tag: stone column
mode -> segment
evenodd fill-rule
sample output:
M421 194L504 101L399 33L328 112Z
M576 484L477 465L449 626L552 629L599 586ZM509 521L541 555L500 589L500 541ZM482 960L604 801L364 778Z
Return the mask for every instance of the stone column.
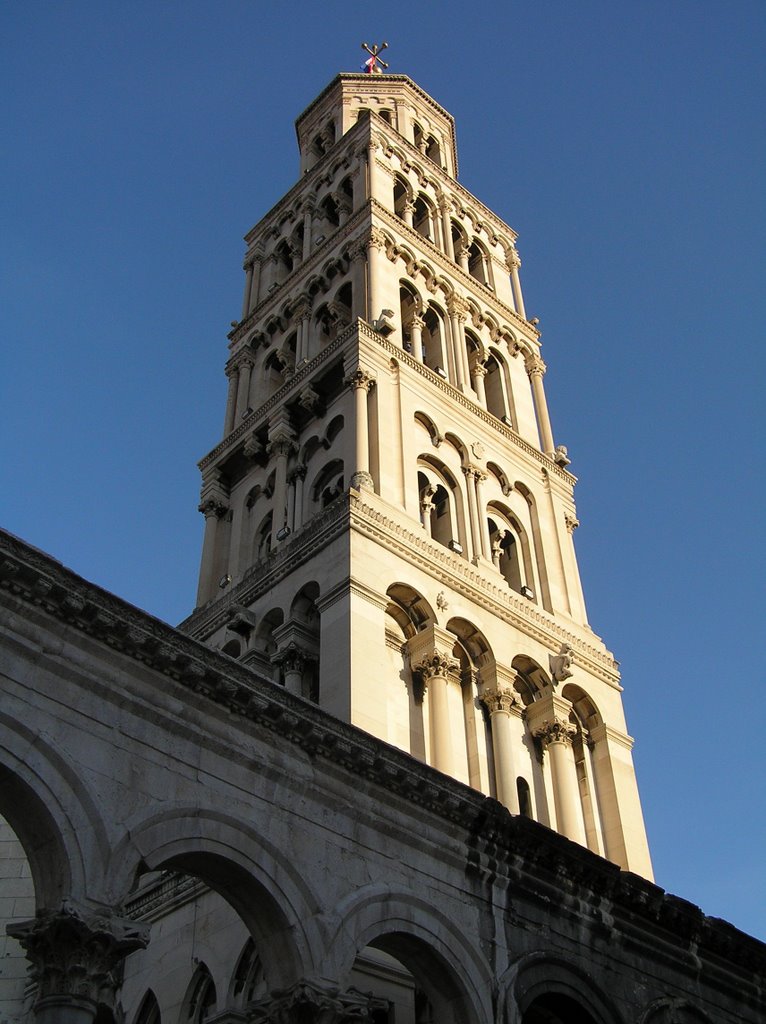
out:
M471 367L471 381L479 404L486 408L485 378L487 374L487 369L486 365L477 359L473 363Z
M449 303L448 309L450 320L454 358L456 386L463 392L467 391L469 378L467 352L466 348L464 327L467 317L468 308L465 300L457 296L453 296Z
M403 218L405 225L410 228L414 228L414 214L415 204L412 200L407 200L404 205L403 210Z
M457 260L460 267L465 273L469 273L469 252L470 246L463 244L458 250L456 254Z
M416 666L429 696L430 729L431 739L431 758L433 766L448 775L455 775L454 756L450 723L448 691L450 674L458 671L459 663L442 651L435 651Z
M424 489L420 501L421 522L428 536L431 537L432 533L431 524L431 515L433 508L433 499L436 489L432 484L428 484Z
M559 718L555 718L543 723L534 733L550 756L551 770L558 831L574 841L584 846L586 842L579 790L572 750L572 744L577 730L570 723Z
M300 295L292 307L291 315L297 322L297 331L295 361L296 371L304 360L309 360L309 329L311 313L311 301L307 295Z
M252 275L250 285L250 290L247 298L248 302L247 315L249 315L256 307L260 298L263 252L260 247L252 254Z
M275 548L280 542L276 536L282 528L287 525L287 463L289 455L296 450L293 431L286 422L280 419L270 428L267 450L268 457L276 460L272 524L272 547Z
M95 1020L100 1006L112 1011L119 982L118 969L122 960L132 952L147 947L149 934L148 927L139 923L78 907L66 902L59 911L41 911L34 920L8 925L7 933L20 942L31 964L31 976L37 985L37 1000L34 1007L35 1024L88 1024Z
M526 320L526 315L521 288L519 273L519 269L521 265L521 260L515 248L511 253L508 259L507 265L510 271L512 290L516 312Z
M500 684L496 687L485 689L481 696L482 701L489 710L498 801L502 803L514 814L520 813L513 750L513 744L511 728L511 714L521 715L521 710L516 694L509 685Z
M484 505L482 490L482 485L487 478L487 473L483 470L476 468L474 471L474 484L476 491L476 504L478 512L478 520L480 549L479 554L488 561L491 561L489 537Z
M249 407L249 395L252 371L254 363L251 359L246 357L240 359L237 365L238 373L238 385L235 420L242 419L246 411Z
M347 377L345 383L353 389L355 404L355 438L354 469L349 481L351 487L358 489L362 487L373 489L373 480L369 470L370 463L369 450L369 438L367 396L375 382L371 374L359 367Z
M312 235L313 219L313 215L315 208L315 200L312 195L303 200L303 246L302 259L304 262L309 259L312 253L312 247L313 239Z
M214 579L218 544L218 530L219 522L228 510L228 505L218 497L205 497L198 507L205 517L205 526L202 561L200 572L197 600L198 608L213 596Z
M425 320L419 314L415 314L410 320L409 327L411 336L412 354L420 363L424 362L424 356L422 336L422 332L425 326Z
M243 320L247 317L250 311L250 300L252 288L254 265L252 261L245 264L243 268L246 273L246 280L243 299L242 313L241 318Z
M525 367L531 383L533 394L534 404L538 422L542 450L549 455L553 455L555 448L543 383L543 379L546 369L546 365L540 356L529 353L525 359Z
M480 537L480 529L478 517L476 488L475 483L475 469L471 466L463 466L462 471L466 480L466 486L469 514L471 550L468 554L471 560L475 561L482 552Z
M294 491L293 502L293 519L290 527L294 530L300 529L303 524L303 500L304 482L307 470L305 465L300 465L295 468L292 474L292 479Z
M227 369L228 383L227 398L224 429L224 438L234 429L237 399L239 376L239 370L236 366Z
M381 310L376 307L380 304L381 308L386 305L381 297L382 264L384 257L386 241L382 230L373 227L368 240L368 284L365 319L372 321Z
M445 197L441 197L439 204L439 208L442 218L443 249L446 255L452 260L455 258L452 237L450 213L450 203Z
M366 318L366 278L367 246L363 241L351 247L350 254L353 268L352 273L352 317L357 318Z
M303 697L303 674L308 659L307 652L292 641L276 652L271 659L272 663L282 667L284 678L285 689L289 692Z

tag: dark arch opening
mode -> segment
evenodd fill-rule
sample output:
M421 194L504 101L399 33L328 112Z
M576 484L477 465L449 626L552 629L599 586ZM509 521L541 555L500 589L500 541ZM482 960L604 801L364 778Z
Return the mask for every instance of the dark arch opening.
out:
M522 1024L598 1024L595 1018L588 1012L575 1000L568 996L558 993L552 993L538 996L525 1012L522 1018Z

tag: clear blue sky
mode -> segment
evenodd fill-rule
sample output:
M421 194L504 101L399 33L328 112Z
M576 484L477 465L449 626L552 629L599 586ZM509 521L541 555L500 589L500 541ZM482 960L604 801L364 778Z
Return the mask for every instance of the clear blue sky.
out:
M457 118L461 182L518 231L527 310L541 319L548 394L557 441L568 445L579 482L577 546L592 625L622 663L626 707L658 884L766 939L764 594L763 271L766 6L761 0L664 0L473 4L443 3L87 2L25 2L4 4L0 13L3 150L0 178L2 363L2 523L80 573L172 623L193 606L202 532L196 463L221 437L225 394L226 331L241 309L243 234L296 181L298 166L293 120L339 70L358 71L362 41L388 41L391 71L410 75Z

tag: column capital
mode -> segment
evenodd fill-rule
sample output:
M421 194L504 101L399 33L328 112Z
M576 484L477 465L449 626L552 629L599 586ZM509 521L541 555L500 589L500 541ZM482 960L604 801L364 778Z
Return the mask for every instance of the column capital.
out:
M372 1019L373 1010L386 1008L387 1004L371 996L353 990L341 992L339 987L327 982L310 979L302 979L290 988L274 991L269 996L250 1005L248 1009L248 1020L253 1024L293 1024L296 1020L310 1024L347 1024Z
M546 720L534 730L533 735L541 741L545 747L553 743L561 743L567 745L571 745L577 733L576 728L570 723L557 719L551 720Z
M459 671L459 662L450 656L438 650L433 651L414 666L414 669L419 672L425 684L431 679L437 677L446 677Z
M266 448L266 453L270 458L282 456L287 457L298 451L298 447L293 438L285 433L279 433L268 441Z
M525 357L524 363L527 374L531 377L538 375L541 377L545 374L547 367L541 356L534 353L527 353Z
M410 329L414 328L422 331L426 325L425 319L419 313L415 313L409 320L405 326Z
M502 686L491 688L486 688L480 696L480 700L486 705L491 715L500 712L510 714L514 709L519 710L520 704L517 694L512 689Z
M302 671L306 664L310 661L314 659L311 653L294 641L290 642L272 654L270 659L273 664L278 665L288 671Z
M385 251L387 244L386 234L379 228L373 227L370 232L367 242L367 246L380 249Z
M19 941L32 965L31 974L38 987L38 1008L41 1003L52 1006L63 999L67 1002L74 1000L95 1007L102 1003L112 1009L118 984L117 967L128 954L147 946L149 939L149 926L108 914L96 912L66 901L58 911L39 911L34 919L9 925L7 933Z
M579 520L575 514L570 512L566 512L564 518L567 531L571 536L580 524Z
M225 515L229 508L228 504L220 499L212 498L208 498L199 504L198 509L206 518L215 517L219 519Z
M452 295L448 302L448 309L449 315L457 318L461 323L467 320L469 309L470 308L466 299L461 296L456 295Z
M361 367L357 367L345 377L344 382L347 386L355 390L362 388L368 393L375 384L375 376Z
M509 271L518 270L521 266L522 261L516 249L514 248L509 251L506 260L506 264Z
M298 319L306 319L311 316L312 308L312 300L307 294L303 293L296 298L291 307L291 315Z

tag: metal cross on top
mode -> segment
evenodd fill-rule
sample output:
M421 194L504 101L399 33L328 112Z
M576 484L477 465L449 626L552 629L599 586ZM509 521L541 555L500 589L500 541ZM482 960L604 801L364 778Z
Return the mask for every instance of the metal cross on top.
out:
M362 67L367 73L380 74L389 67L388 63L384 62L379 55L382 51L388 47L387 42L383 42L380 46L374 43L371 49L366 42L362 42L362 48L371 56L363 63Z

